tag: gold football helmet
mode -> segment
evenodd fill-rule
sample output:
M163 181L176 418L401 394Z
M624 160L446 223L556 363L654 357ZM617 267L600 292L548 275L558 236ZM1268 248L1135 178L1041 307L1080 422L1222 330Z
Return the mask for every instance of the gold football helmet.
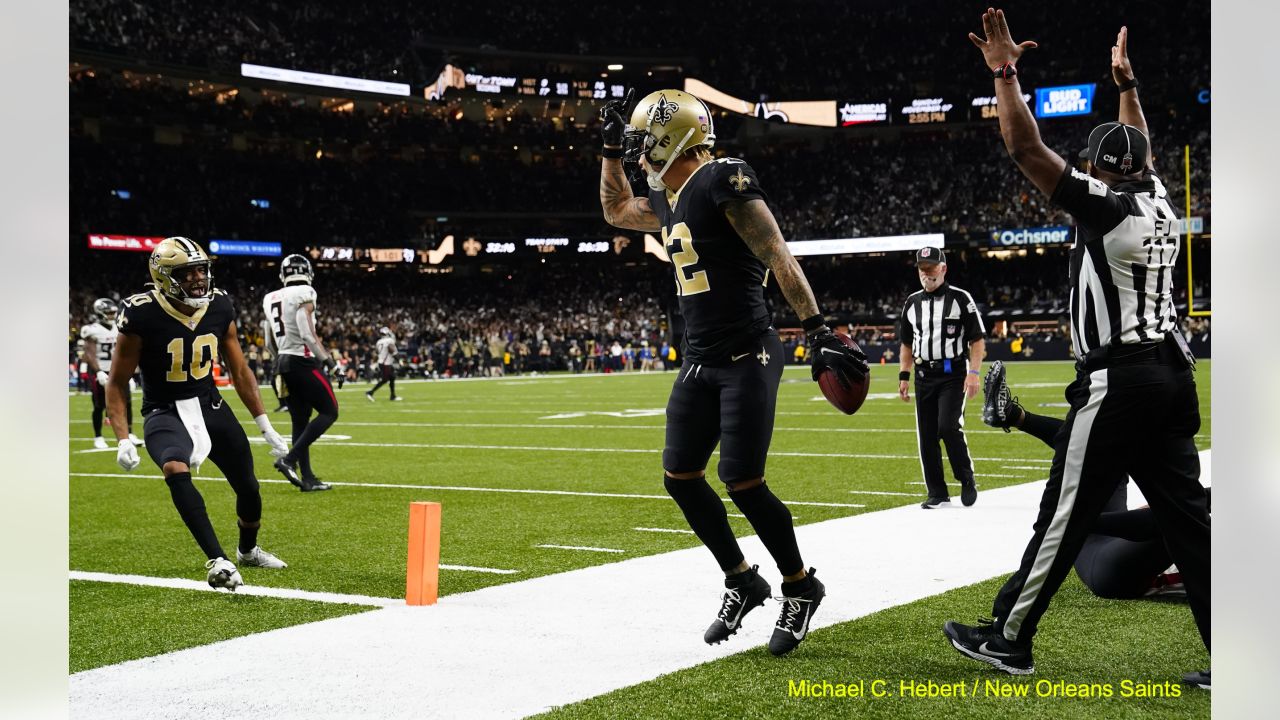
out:
M154 248L150 256L149 267L151 277L158 290L169 299L197 308L207 305L213 297L214 286L211 259L197 243L185 237L168 237ZM183 285L188 279L190 269L202 266L206 274L203 293L199 295L192 295Z
M634 110L624 133L624 159L637 163L642 156L648 160L651 170L646 173L649 187L655 190L665 189L662 179L669 167L669 162L688 149L700 146L711 148L715 143L714 125L711 111L702 100L681 90L671 89L653 92L641 99Z

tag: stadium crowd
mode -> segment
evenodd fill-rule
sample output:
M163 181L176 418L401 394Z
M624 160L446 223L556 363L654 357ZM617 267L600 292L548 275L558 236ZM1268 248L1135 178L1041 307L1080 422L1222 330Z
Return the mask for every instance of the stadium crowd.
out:
M868 12L865 3L830 0L785 4L762 0L710 0L697 6L698 16L715 19L716 34L699 33L686 18L691 9L679 3L577 4L471 2L467 3L335 4L264 2L199 3L194 0L76 0L71 6L71 47L236 73L241 61L359 77L428 84L444 60L466 55L465 50L507 50L590 57L664 56L686 65L686 72L716 79L713 84L741 97L780 100L878 97L910 87L924 94L987 89L976 64L965 31L977 29L978 11L972 6L935 0L906 0ZM1120 25L1127 23L1143 60L1144 88L1162 88L1171 96L1190 96L1209 85L1208 42L1187 37L1209 32L1209 6L1192 0L1098 3L1064 12L1052 4L1013 0L1005 6L1046 52L1029 58L1027 68L1056 82L1105 80L1107 70L1097 57L1079 49L1095 47L1102 58ZM1183 28L1179 43L1163 41L1168 27Z
M129 295L145 280L134 258L86 258L84 234L98 232L278 241L291 253L313 245L435 247L446 234L496 239L560 235L604 240L619 232L605 224L598 209L599 128L592 103L551 105L518 102L328 101L318 94L261 89L238 77L240 61L425 85L446 61L466 65L482 47L573 56L677 55L686 74L752 99L966 97L990 93L964 36L973 11L941 0L912 0L865 14L859 4L825 0L786 7L760 0L714 1L698 11L719 18L716 36L688 38L677 6L582 6L569 13L539 4L411 4L399 7L237 2L214 6L183 0L76 0L71 11L72 59L85 50L117 57L122 63L72 65L70 92L72 269L71 326L78 329L95 297ZM358 368L367 366L378 326L395 327L408 368L460 374L540 368L621 369L664 359L675 312L668 268L646 256L643 263L513 266L436 275L380 268L375 278L356 268L319 272L321 334ZM943 232L950 246L981 245L994 229L1068 224L1008 162L995 122L777 133L757 121L720 113L716 153L745 158L756 168L787 240ZM1062 15L1045 3L1010 6L1043 47L1097 47L1096 52L1049 52L1020 66L1041 82L1099 82L1095 116L1042 122L1045 142L1073 162L1097 116L1115 116L1105 60L1114 25L1129 24L1158 164L1173 197L1183 198L1182 147L1191 146L1192 214L1210 218L1208 110L1196 98L1208 85L1207 43L1156 43L1157 27L1180 17L1191 33L1208 32L1208 7L1201 3L1141 1ZM892 342L892 320L915 285L910 263L893 256L802 259L823 309L856 325L863 342ZM983 311L1043 318L1059 317L1067 301L1062 247L999 261L976 250L950 252L951 279L973 292ZM261 342L259 298L278 283L269 264L229 261L218 265L219 283L236 299L244 341L255 349ZM786 303L774 296L775 325L793 326ZM164 75L163 63L197 68L179 81ZM1197 298L1208 297L1208 273L1194 287ZM534 56L527 65L560 60ZM857 43L842 33L859 27Z
M551 234L608 237L615 233L599 216L595 201L599 175L595 120L574 122L516 112L489 120L464 118L422 105L400 104L332 111L281 96L249 99L240 93L194 95L167 85L101 71L79 73L71 83L73 220L97 223L74 228L83 233L110 227L126 232L181 225L194 237L269 238L296 247L311 243L360 245L387 238L412 246L433 246L448 233L494 237ZM1003 228L1066 224L1066 214L1047 204L1006 158L994 124L882 135L832 133L741 142L725 135L716 151L746 158L758 170L788 240L943 232L966 236ZM1172 110L1150 119L1163 172L1175 198L1181 190L1183 143L1193 145L1195 173L1208 172L1208 128ZM1044 124L1046 142L1073 160L1093 120L1086 118ZM452 213L496 212L540 214L540 228L498 219L449 219ZM1207 184L1195 175L1196 213L1208 215ZM269 209L251 204L255 199L268 199ZM170 134L157 142L158 126Z

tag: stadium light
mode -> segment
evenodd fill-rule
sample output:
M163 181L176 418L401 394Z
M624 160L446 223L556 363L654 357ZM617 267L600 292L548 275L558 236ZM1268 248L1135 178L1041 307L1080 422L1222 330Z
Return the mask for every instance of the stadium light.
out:
M624 66L621 64L610 64L607 66L607 70L612 71L620 71L624 69Z

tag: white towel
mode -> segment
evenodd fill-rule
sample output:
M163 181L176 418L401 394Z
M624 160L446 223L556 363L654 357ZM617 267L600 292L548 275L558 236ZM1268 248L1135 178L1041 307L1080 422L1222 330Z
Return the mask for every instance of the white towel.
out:
M211 439L204 419L199 397L175 401L176 407L179 416L193 441L193 449L189 462L190 470L194 473L208 456L212 447Z

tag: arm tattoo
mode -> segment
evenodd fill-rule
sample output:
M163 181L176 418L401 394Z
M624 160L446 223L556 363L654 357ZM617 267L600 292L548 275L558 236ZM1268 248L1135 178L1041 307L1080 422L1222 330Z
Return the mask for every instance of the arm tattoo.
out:
M801 320L817 315L819 311L814 295L800 266L787 247L774 217L763 200L754 199L744 202L732 202L725 207L725 213L729 222L751 250L773 273L784 296Z
M600 198L605 219L609 224L623 228L648 231L657 231L662 228L650 205L648 198L638 198L633 195L630 185L623 171L621 161L614 159L605 159L602 163L600 183Z

